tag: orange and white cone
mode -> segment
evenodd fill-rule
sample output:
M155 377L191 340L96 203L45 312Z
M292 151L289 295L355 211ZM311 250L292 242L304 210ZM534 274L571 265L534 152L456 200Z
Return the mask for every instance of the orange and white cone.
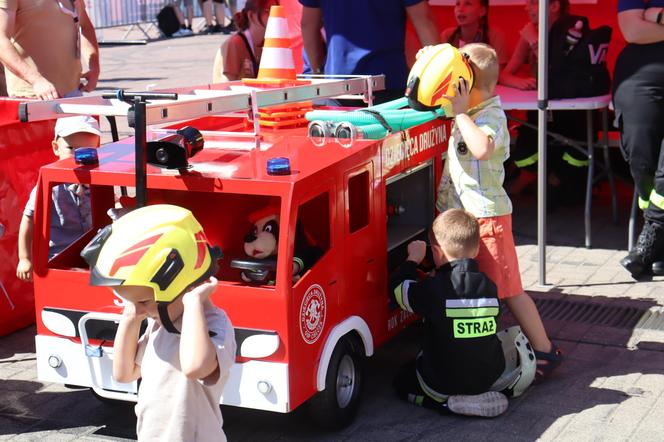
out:
M258 74L256 79L243 79L243 83L256 86L279 87L300 84L308 84L309 82L296 79L296 73L294 63L293 53L291 47L291 40L289 36L288 24L284 7L279 5L273 5L270 10L270 14L267 23L262 54L260 62Z

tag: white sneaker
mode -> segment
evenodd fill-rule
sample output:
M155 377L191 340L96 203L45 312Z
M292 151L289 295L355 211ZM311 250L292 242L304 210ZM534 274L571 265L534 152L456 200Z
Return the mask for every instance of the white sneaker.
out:
M186 28L181 28L176 32L172 34L172 37L180 37L189 36L193 34L193 31L190 30Z
M457 414L472 416L487 417L495 417L505 412L508 407L508 400L506 396L499 392L487 392L476 395L458 395L450 396L447 401L447 406L449 410Z

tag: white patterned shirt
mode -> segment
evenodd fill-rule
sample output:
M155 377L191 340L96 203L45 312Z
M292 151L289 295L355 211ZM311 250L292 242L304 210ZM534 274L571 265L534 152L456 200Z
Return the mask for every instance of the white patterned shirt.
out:
M436 207L442 212L451 208L463 208L479 218L493 217L511 214L512 204L503 186L505 173L503 164L509 157L510 138L507 126L507 119L497 95L468 110L468 115L481 130L493 139L495 148L490 158L486 160L477 160L466 145L456 124L453 125L447 155L439 187Z

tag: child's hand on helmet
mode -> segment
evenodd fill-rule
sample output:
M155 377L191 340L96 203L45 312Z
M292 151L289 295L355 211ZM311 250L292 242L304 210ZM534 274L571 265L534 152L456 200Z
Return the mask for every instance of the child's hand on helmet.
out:
M454 96L450 96L446 95L443 97L450 101L452 110L454 116L468 112L470 99L468 83L466 81L463 77L459 77L458 84L453 85L456 92Z
M215 277L211 277L201 284L193 288L186 292L183 296L183 303L186 304L191 302L195 302L203 304L208 300L210 295L215 292L218 282L218 281Z
M136 320L141 321L147 317L148 313L146 307L141 303L135 303L125 299L124 304L123 316L131 320Z

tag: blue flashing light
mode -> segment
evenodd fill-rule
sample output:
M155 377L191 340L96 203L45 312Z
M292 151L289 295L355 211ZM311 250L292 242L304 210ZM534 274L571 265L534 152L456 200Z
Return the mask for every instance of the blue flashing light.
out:
M268 160L267 163L267 171L268 175L291 175L290 163L289 159L284 157L276 157Z
M79 148L75 149L74 153L74 157L76 164L91 165L98 164L98 157L96 148L82 147L84 148Z

